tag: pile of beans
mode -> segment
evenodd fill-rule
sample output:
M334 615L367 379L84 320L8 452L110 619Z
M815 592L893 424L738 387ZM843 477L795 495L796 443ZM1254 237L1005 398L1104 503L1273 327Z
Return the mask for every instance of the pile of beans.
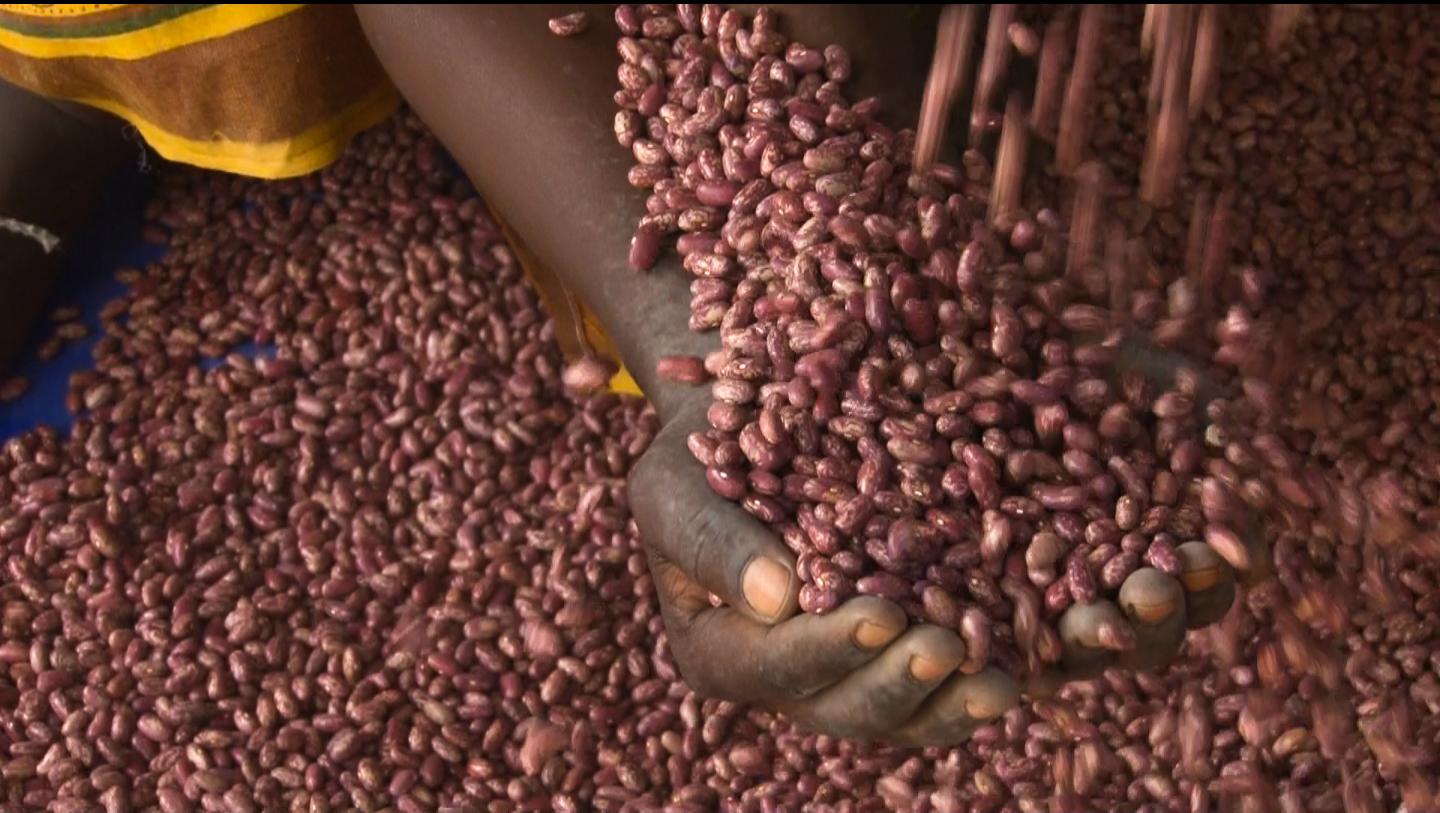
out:
M43 361L53 360L61 352L68 343L80 340L88 335L89 329L84 323L78 320L79 310L72 306L57 308L50 312L49 318L54 327L36 350L36 357ZM20 375L0 380L0 403L7 403L17 400L29 390L29 381Z
M1440 141L1440 110L1430 86L1440 70L1440 55L1421 16L1408 8L1314 8L1289 48L1272 55L1255 43L1228 50L1217 96L1193 129L1178 213L1207 209L1218 183L1233 189L1231 227L1244 257L1279 285L1269 316L1299 324L1284 357L1280 436L1295 463L1326 474L1306 477L1294 496L1323 510L1269 528L1275 579L1255 589L1218 630L1192 637L1185 660L1154 682L1074 684L1061 697L1108 710L1081 718L1134 724L1125 736L1106 737L1124 762L1111 762L1134 805L1184 797L1189 809L1318 810L1428 810L1437 808L1433 770L1440 738L1440 664L1435 633L1440 605L1435 539L1434 396L1429 382L1435 350L1429 340L1437 314L1433 263L1440 231L1429 182ZM1120 29L1106 43L1090 149L1124 185L1137 183L1147 118L1137 11L1111 12ZM1183 216L1122 199L1116 203L1159 261L1183 265L1190 243ZM1047 757L1056 777L1074 774L1064 748L1037 748L1011 740L1009 755ZM1229 8L1227 42L1240 43L1261 24L1253 10Z
M553 329L480 201L440 163L438 146L412 117L404 116L362 136L335 167L303 180L269 183L167 169L149 214L151 236L170 246L163 263L119 272L130 292L104 309L95 367L72 378L68 404L78 417L68 438L44 428L6 442L0 467L0 809L67 811L557 809L614 809L630 785L670 782L651 737L672 726L683 689L678 685L625 505L625 475L656 429L642 405L606 395L571 403L562 392ZM247 339L276 348L252 359L226 350Z
M636 157L629 181L651 191L631 255L642 268L656 259L660 237L676 233L685 268L693 274L692 327L718 327L723 348L706 362L715 377L709 430L689 439L713 489L774 527L798 557L801 609L824 614L854 594L880 595L900 603L911 615L962 633L973 672L993 658L1017 674L1059 662L1062 647L1053 622L1069 607L1112 595L1141 566L1178 576L1190 545L1210 544L1237 565L1245 564L1230 481L1204 475L1205 451L1198 375L1180 375L1167 387L1133 369L1111 376L1139 334L1172 347L1206 331L1199 300L1216 300L1227 271L1224 228L1214 227L1196 275L1152 282L1145 275L1139 245L1106 225L1102 166L1082 165L1072 227L1023 188L1028 121L1014 101L1007 107L995 167L972 150L961 169L938 163L926 174L912 173L913 132L892 130L878 119L875 98L851 103L842 96L851 65L843 49L788 42L764 9L751 20L716 6L622 8L616 136ZM1243 304L1229 333L1247 340L1255 329Z
M1226 63L1218 102L1208 100L1190 147L1180 206L1159 212L1132 196L1147 128L1138 14L1112 11L1087 151L1107 164L1078 170L1068 247L1053 210L996 207L1007 174L1003 128L998 167L968 152L963 172L941 165L928 178L906 173L912 142L874 119L875 99L849 104L840 94L850 66L837 45L818 50L787 42L763 10L750 22L720 8L628 8L618 16L623 38L616 134L638 160L631 183L652 190L631 254L641 269L659 253L660 235L681 233L677 248L695 277L692 328L720 328L724 352L706 360L716 378L710 432L691 438L714 488L774 525L799 556L805 609L824 612L855 591L900 601L913 616L959 628L973 648L1019 665L1004 647L987 647L990 618L1011 618L1027 666L1056 653L1046 625L1034 626L1032 585L1045 589L1042 612L1116 588L1141 557L1159 567L1153 548L1203 536L1234 564L1241 553L1231 525L1240 499L1268 519L1278 578L1256 587L1206 650L1229 672L1204 680L1199 660L1142 685L1148 705L1098 704L1108 693L1136 694L1130 678L1108 677L1105 684L1081 684L1066 691L1068 703L1119 716L1124 736L1110 742L1128 763L1105 762L1088 751L1078 777L1073 753L1063 758L1034 733L999 784L980 786L978 799L1036 799L1040 788L1027 784L1052 765L1051 788L1062 807L1083 800L1209 807L1209 796L1365 810L1378 776L1419 810L1429 806L1431 758L1411 745L1417 701L1433 707L1433 691L1408 699L1363 674L1373 667L1392 687L1403 675L1433 687L1435 666L1416 642L1429 637L1428 604L1405 617L1405 599L1422 600L1433 579L1414 554L1440 550L1434 533L1415 533L1435 493L1430 458L1384 468L1418 416L1430 414L1429 391L1358 425L1331 406L1327 428L1366 441L1362 464L1336 474L1289 420L1279 393L1306 364L1334 364L1324 347L1307 346L1315 328L1286 332L1287 313L1264 309L1266 289L1279 279L1287 292L1318 283L1294 246L1279 256L1257 236L1257 209L1278 221L1271 240L1293 239L1294 214L1311 220L1327 255L1350 255L1371 268L1377 232L1412 238L1395 256L1414 277L1431 272L1434 220L1412 213L1428 205L1433 98L1399 100L1366 189L1408 189L1358 230L1355 207L1291 200L1296 178L1275 179L1312 145L1271 138L1257 154L1254 133L1242 149L1258 160L1239 168L1226 140L1233 135L1226 105L1261 86L1285 99L1252 102L1271 118L1288 106L1368 111L1380 77L1409 76L1389 98L1424 93L1427 52L1420 23L1387 12L1326 10L1279 57L1239 33L1257 28L1248 11L1226 16L1230 43L1246 57ZM1207 373L1243 384L1244 399L1212 407L1204 461L1189 413L1170 404L1198 400L1183 377L1171 392L1135 392L1146 382L1123 374L1111 399L1087 404L1064 375L1049 397L1029 402L1027 390L1058 367L1102 379L1115 351L1117 321L1150 330L1150 339L1206 358ZM1062 428L1046 439L1039 418L1052 403L1092 424L1111 471L1065 466L1075 448ZM1382 398L1402 386L1365 378L1380 363L1348 361L1349 383L1330 387L1334 374L1311 374L1347 401L1347 386ZM1164 524L1146 529L1113 487L1144 508L1157 491L1183 499ZM1105 235L1104 263L1092 201L1103 199L1140 243ZM1362 582L1381 605L1359 614L1331 594L1351 595ZM1379 663L1360 639L1392 639L1404 662ZM1076 737L1077 718L1040 705L1028 712ZM1416 322L1385 330L1387 350L1429 332ZM1103 418L1126 407L1159 423L1112 427ZM1397 291L1384 315L1434 309ZM1042 177L1024 200L1061 201L1057 185ZM1132 487L1113 463L1168 479ZM1329 47L1345 56L1340 64L1309 71L1297 52L1322 62ZM1076 548L1057 573L1047 555L1055 539ZM1307 399L1293 412L1313 431L1317 407ZM1240 244L1245 265L1229 273L1228 243ZM1025 739L1025 722L1006 721L1011 747ZM1078 509L1086 532L1057 533ZM1369 122L1346 127L1378 140L1385 131ZM1357 702L1370 754L1353 734ZM1005 555L1013 539L1030 542L1024 556ZM1423 380L1414 362L1401 373L1412 387ZM1022 458L1051 464L1043 474L1022 466ZM1122 750L1147 730L1151 747ZM1285 765L1250 764L1280 751ZM1184 755L1170 742L1180 719ZM1238 728L1200 747L1217 727ZM1336 77L1323 94L1313 76Z
M1180 662L1158 674L1108 675L1016 709L959 748L900 751L798 732L782 717L692 695L676 673L624 497L624 476L657 427L642 406L606 394L576 401L563 391L551 327L481 203L440 161L436 143L408 113L361 136L337 165L306 179L269 184L167 167L147 219L170 253L161 264L120 272L131 291L105 309L95 368L72 379L73 433L37 430L4 444L0 475L0 811L198 810L771 811L1310 810L1429 810L1440 737L1439 572L1412 528L1433 519L1433 350L1412 341L1438 313L1426 247L1437 237L1425 180L1440 125L1424 79L1440 72L1421 9L1316 9L1279 58L1248 48L1227 56L1213 107L1193 126L1188 168L1177 189L1185 212L1209 177L1233 182L1236 243L1300 308L1302 323L1281 434L1292 454L1396 505L1353 537L1328 521L1273 535L1276 578L1249 592L1216 630L1193 635ZM1089 145L1115 178L1132 179L1145 123L1137 11L1111 11ZM1136 216L1156 262L1183 263L1184 219L1116 199L1114 209ZM1335 117L1342 136L1325 145L1305 126L1317 109ZM225 353L247 339L277 348L255 360ZM1341 645L1336 677L1319 639ZM1413 216L1408 242L1386 230Z

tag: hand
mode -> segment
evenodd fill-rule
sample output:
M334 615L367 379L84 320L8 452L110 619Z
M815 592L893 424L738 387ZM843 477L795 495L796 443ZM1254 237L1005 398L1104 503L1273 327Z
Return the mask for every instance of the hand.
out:
M1247 585L1262 579L1269 560L1264 551L1263 536L1253 513L1244 513L1244 526L1238 529L1244 549L1242 558L1250 567L1238 573L1205 542L1190 542L1178 547L1181 570L1178 580L1151 567L1138 570L1123 583L1116 604L1106 601L1072 607L1062 618L1058 629L1065 649L1061 668L1032 680L1026 687L1033 694L1043 694L1055 690L1066 681L1093 677L1111 666L1140 670L1159 668L1177 655L1187 629L1199 629L1220 621L1235 599L1237 578ZM1115 373L1139 372L1161 389L1172 386L1180 370L1191 366L1184 356L1132 337L1121 346ZM1197 378L1196 413L1202 416L1207 405L1223 393L1212 380ZM1133 633L1133 648L1116 648L1115 643L1129 644L1127 633Z
M557 11L547 7L357 7L363 24L387 73L539 261L594 310L664 421L664 428L631 475L631 507L646 543L672 649L687 681L703 694L765 704L813 729L865 739L911 744L954 743L1016 703L1015 682L996 670L956 676L965 649L954 632L926 625L908 627L900 608L880 599L860 598L825 616L796 615L798 590L794 559L777 538L741 508L712 493L686 445L687 433L704 427L709 390L677 388L654 379L654 363L663 354L704 354L715 339L687 331L689 274L671 256L642 276L625 267L629 238L644 207L625 179L630 160L611 141L615 29L608 9L591 10L595 28L586 36L563 40L550 35L545 21ZM925 11L874 8L865 14L875 25L816 6L807 16L821 27L841 25L870 32L876 45L889 43L892 58L873 64L891 66L907 61L923 72L922 51L895 53L888 29L905 28ZM867 81L879 87L909 87L872 70ZM844 37L814 36L812 42L846 41ZM709 604L711 592L724 599L722 608ZM594 201L628 201L625 205L594 206Z
M842 736L914 746L950 744L964 740L977 728L1017 703L1020 689L1012 677L993 667L970 676L957 672L966 650L954 631L928 624L909 625L898 605L876 597L858 597L825 616L798 614L794 557L775 535L736 505L714 495L686 445L688 433L704 429L708 392L698 389L670 402L672 415L630 477L630 502L646 547L675 657L688 683L703 695L761 704L786 713L807 728ZM1043 697L1070 680L1090 678L1111 667L1148 671L1176 657L1187 630L1208 626L1224 616L1236 595L1236 576L1231 567L1203 542L1191 542L1178 548L1182 574L1177 579L1152 568L1139 569L1124 582L1116 600L1073 606L1058 624L1063 651L1059 667L1025 680L1026 693ZM1122 369L1163 363L1151 376L1163 382L1178 366L1175 358L1152 354L1123 359ZM1259 536L1250 528L1245 539L1254 547ZM712 593L723 602L718 608L709 601Z
M644 541L674 656L689 686L702 695L761 704L784 713L808 729L839 736L911 746L944 745L963 741L977 728L1008 710L1019 700L1016 682L993 666L970 676L956 672L966 650L954 631L927 624L910 625L896 604L876 597L857 597L826 615L797 614L798 579L793 556L775 535L739 506L713 494L685 441L690 432L703 429L710 392L702 387L678 405L630 476L630 504ZM720 596L723 606L712 606L710 593Z
M956 671L966 652L955 632L930 625L908 625L899 607L880 599L858 598L824 616L797 615L798 584L793 556L771 532L737 506L712 493L685 443L689 432L704 428L710 393L701 387L680 392L653 378L654 361L662 354L704 354L715 340L686 330L689 276L671 257L643 276L624 268L629 238L643 207L624 179L630 160L611 145L614 44L608 11L593 10L596 31L565 41L549 34L545 22L556 10L542 7L359 6L362 22L390 77L536 257L596 312L664 421L664 428L631 475L631 507L645 542L673 650L686 680L702 694L764 704L817 731L909 745L955 743L1018 702L1017 683L995 668L964 676ZM846 43L865 70L857 73L857 95L884 91L903 121L916 111L932 32L919 23L934 10L862 7L859 17L816 6L786 16L800 40ZM1168 656L1178 647L1185 625L1162 621L1139 627L1132 661L1154 649ZM1061 629L1077 646L1099 639L1095 620L1081 612ZM1146 580L1129 605L1138 618L1155 599ZM592 201L629 201L626 205L596 207ZM566 189L558 198L545 190ZM712 592L724 605L711 606Z
M1058 628L1064 652L1059 667L1031 678L1026 685L1027 694L1038 697L1053 693L1067 682L1095 677L1110 667L1142 672L1157 669L1169 663L1178 654L1187 630L1203 628L1222 619L1235 598L1236 586L1233 569L1204 542L1191 542L1178 547L1182 570L1178 579L1152 567L1138 569L1123 582L1116 601L1103 600L1085 605L1074 605L1062 615Z

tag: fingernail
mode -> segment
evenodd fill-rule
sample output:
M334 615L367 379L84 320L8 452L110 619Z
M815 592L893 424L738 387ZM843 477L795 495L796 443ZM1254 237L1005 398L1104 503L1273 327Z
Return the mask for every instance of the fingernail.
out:
M855 631L854 638L857 645L864 649L877 649L889 643L898 634L899 630L869 620L860 622Z
M1145 625L1151 625L1164 620L1177 612L1183 605L1184 589L1180 581L1151 568L1136 570L1122 585L1120 592L1120 603L1127 615Z
M748 563L742 573L742 591L745 599L753 611L764 618L774 618L780 613L788 596L791 577L790 571L778 562L770 558L758 557Z
M1163 620L1176 611L1176 604L1172 602L1158 602L1145 604L1135 603L1130 605L1131 614L1145 624L1154 624Z
M944 662L918 655L912 657L909 663L909 669L913 678L922 682L931 682L937 680L952 671L957 663L951 662Z
M1213 588L1220 580L1221 570L1217 567L1203 567L1198 569L1183 571L1180 578L1187 592L1201 592Z
M980 698L973 697L966 700L964 706L967 715L976 720L987 720L998 716L1005 710L994 703L990 702L988 697L982 695Z

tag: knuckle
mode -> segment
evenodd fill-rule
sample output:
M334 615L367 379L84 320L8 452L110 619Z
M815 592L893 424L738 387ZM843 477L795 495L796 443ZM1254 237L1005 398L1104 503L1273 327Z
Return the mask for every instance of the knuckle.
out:
M680 519L679 527L683 540L679 540L687 549L683 557L677 557L693 577L700 578L713 571L712 567L723 558L725 547L733 537L725 532L724 525L719 514L703 504L686 512ZM717 585L707 585L714 589Z
M886 741L887 737L873 726L847 717L838 719L813 718L807 727L813 730L835 737L862 742L873 743Z
M698 653L688 635L678 637L672 636L672 652L676 666L684 682L696 695L706 699L730 699L717 682L708 660Z
M786 653L775 653L779 656L765 657L759 665L758 676L763 685L773 694L782 699L792 701L804 699L814 694L816 690L810 683L792 664Z
M673 637L679 633L676 615L672 605L675 599L683 594L689 586L690 580L675 564L658 555L647 546L647 563L666 624Z
M680 665L680 670L683 681L700 699L706 699L725 700L730 699L718 687L711 677L703 670L691 664L688 668Z
M637 524L646 547L659 552L676 563L686 575L704 581L704 574L716 572L712 566L721 563L735 535L727 530L722 514L706 501L672 500L665 496L674 490L673 477L665 473L662 466L645 462L650 458L643 458L636 465L629 482L629 498L632 506L653 505L654 515L642 510L636 510ZM715 585L706 584L713 590Z
M681 630L667 625L673 659L682 678L688 687L702 698L743 702L754 699L735 691L734 686L745 684L737 678L736 662L744 663L746 659L730 657L718 659L708 643L714 637L707 632L713 615L705 615Z
M627 483L627 496L632 506L643 501L639 497L647 493L653 493L654 489L662 487L664 476L659 459L653 452L646 452L632 467Z
M1218 615L1222 616L1227 613L1230 608L1234 605L1236 598L1236 592L1232 589L1227 592L1216 604L1218 609Z
M686 444L684 434L667 427L653 440L648 448L632 466L628 480L630 494L664 494L672 489L677 467L693 461Z
M914 730L896 734L887 738L887 744L898 747L909 748L949 747L963 739L932 724L928 724Z
M806 699L779 704L785 713L804 730L835 737L870 743L877 743L893 741L899 721L881 714L875 714L863 696L847 699L849 703L827 695L817 699Z
M880 739L888 735L891 728L901 722L892 692L869 692L855 703L845 715L850 724L857 733L853 736Z

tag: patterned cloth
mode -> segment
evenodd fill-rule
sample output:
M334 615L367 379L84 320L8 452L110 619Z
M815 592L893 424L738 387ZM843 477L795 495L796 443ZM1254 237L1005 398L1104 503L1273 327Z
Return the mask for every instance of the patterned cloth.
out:
M111 112L132 124L160 155L173 161L262 178L284 178L308 173L335 161L352 135L387 118L398 106L399 98L365 40L352 6L344 5L132 4L58 5L0 5L0 77L43 96L66 99Z
M351 5L267 4L0 4L0 78L45 97L63 99L108 111L132 124L156 153L172 161L259 178L278 179L311 173L338 159L352 135L384 120L397 109L401 100L369 46ZM619 360L613 345L588 310L507 233L515 250L556 324L556 336L569 359L590 351ZM622 369L612 382L612 390L639 395L634 380Z

